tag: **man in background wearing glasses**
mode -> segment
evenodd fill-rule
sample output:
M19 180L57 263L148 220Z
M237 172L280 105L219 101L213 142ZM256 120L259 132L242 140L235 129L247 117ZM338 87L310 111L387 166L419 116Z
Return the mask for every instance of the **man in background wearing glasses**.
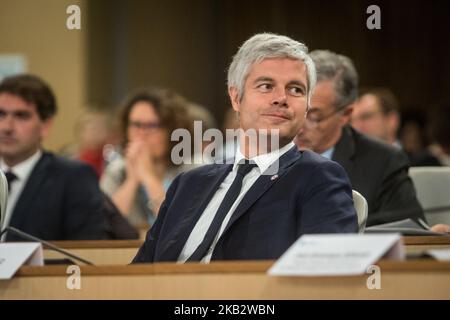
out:
M295 142L300 149L309 149L337 162L343 166L349 177L353 188L361 193L367 200L369 209L367 226L371 226L411 218L415 220L424 219L423 211L416 197L416 193L412 182L408 175L409 162L407 156L401 150L372 139L356 131L349 124L354 104L358 95L358 75L352 62L348 57L324 50L315 50L310 55L315 64L317 72L317 83L311 101L311 107L307 114L305 122L296 138ZM449 232L448 226L442 225L435 225L432 230L438 232Z

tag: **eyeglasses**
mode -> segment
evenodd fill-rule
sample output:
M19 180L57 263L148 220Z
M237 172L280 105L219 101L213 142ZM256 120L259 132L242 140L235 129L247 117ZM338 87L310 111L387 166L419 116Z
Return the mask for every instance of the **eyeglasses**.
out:
M327 115L323 116L315 116L315 114L309 111L307 112L306 117L306 123L307 123L312 127L316 127L321 123L326 120L332 117L343 110L348 106L346 105L336 108L334 111Z
M138 129L148 131L153 131L162 128L162 126L160 123L154 122L146 122L134 121L130 121L129 123L129 127L134 129Z

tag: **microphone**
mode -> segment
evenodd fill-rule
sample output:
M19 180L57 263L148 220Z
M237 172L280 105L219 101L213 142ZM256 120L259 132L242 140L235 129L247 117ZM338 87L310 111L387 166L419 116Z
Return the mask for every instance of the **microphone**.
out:
M25 240L31 241L38 242L42 244L49 249L53 250L62 254L66 256L74 259L88 265L94 265L93 263L85 259L75 255L69 252L54 245L49 242L36 237L19 230L13 227L9 226L6 226L0 234L0 240L4 233L9 232L10 232L21 238Z
M94 265L93 263L87 260L77 256L50 243L50 242L43 240L10 226L6 226L0 233L0 241L6 232L10 232L21 238L25 240L31 241L38 242L42 244L47 248L55 251L62 254L67 257L74 259L88 265ZM4 174L0 169L0 231L3 224L3 220L5 215L9 190L8 189L8 183Z

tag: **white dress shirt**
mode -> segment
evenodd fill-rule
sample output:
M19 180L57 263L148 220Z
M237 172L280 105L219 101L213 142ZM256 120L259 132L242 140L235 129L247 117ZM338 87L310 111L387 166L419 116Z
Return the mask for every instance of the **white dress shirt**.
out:
M3 224L2 229L9 225L10 220L17 201L32 171L42 155L42 151L38 150L36 153L26 160L12 167L10 167L5 163L3 159L0 160L0 169L5 173L10 171L16 175L18 178L11 182L10 190L8 195L8 199L6 211Z
M322 156L330 160L331 160L334 152L335 147L334 146L330 148L322 153L321 156Z
M237 148L236 155L234 162L233 168L223 181L200 217L191 233L178 258L178 263L184 263L193 253L202 241L218 209L236 176L237 172L238 166L245 158L240 149L241 148ZM241 191L223 221L220 229L207 253L200 262L209 263L216 244L218 240L235 210L245 195L258 178L276 161L285 153L293 147L295 143L291 142L282 148L263 155L259 155L251 159L257 166L252 169L243 179Z

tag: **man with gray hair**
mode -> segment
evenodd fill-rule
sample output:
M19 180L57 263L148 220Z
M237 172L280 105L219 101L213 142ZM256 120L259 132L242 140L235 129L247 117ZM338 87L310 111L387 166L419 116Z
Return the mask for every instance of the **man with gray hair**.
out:
M315 50L310 55L316 65L317 82L306 119L294 142L301 149L309 149L337 162L343 166L349 177L353 188L361 193L367 200L369 209L367 226L391 222L408 218L416 219L425 219L422 209L417 199L414 187L408 175L408 160L403 151L372 139L358 132L348 125L353 109L353 104L358 96L358 75L352 62L348 57L324 50ZM442 225L433 226L434 231L447 231L446 227Z
M303 123L315 81L315 69L304 45L285 36L264 33L255 35L245 42L234 57L228 72L228 90L232 106L239 116L239 123L242 133L233 163L207 165L179 175L169 188L155 223L147 235L146 240L133 261L134 263L164 261L193 262L207 262L211 260L276 259L303 234L357 232L357 220L352 201L352 192L346 175L342 167L309 151L299 152L292 141ZM260 148L268 136L278 138L278 147ZM251 132L256 132L256 154L252 155Z

